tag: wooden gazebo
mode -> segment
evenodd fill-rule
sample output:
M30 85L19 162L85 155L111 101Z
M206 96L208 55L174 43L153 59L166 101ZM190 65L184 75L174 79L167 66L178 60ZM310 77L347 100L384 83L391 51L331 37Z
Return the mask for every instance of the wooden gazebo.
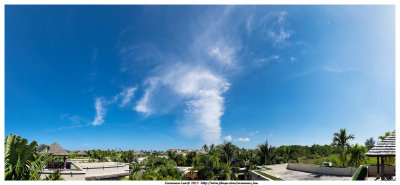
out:
M64 162L63 169L67 168L66 167L66 156L67 156L71 155L66 151L59 145L55 142L49 146L50 148L48 152L48 153L53 155L54 156L63 156ZM45 152L43 151L41 152L39 153L41 153Z
M385 160L386 159L389 157L395 157L395 129L393 132L380 142L368 151L368 152L364 154L369 157L377 157L377 174L380 174L381 180L385 180L384 166ZM379 165L381 166L379 169Z
M89 156L83 151L79 151L77 154L77 156Z

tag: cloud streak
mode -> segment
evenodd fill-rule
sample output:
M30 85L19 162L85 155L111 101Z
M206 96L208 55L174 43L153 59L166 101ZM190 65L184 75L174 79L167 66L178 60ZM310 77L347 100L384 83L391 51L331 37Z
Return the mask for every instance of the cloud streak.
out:
M276 20L273 24L273 27L268 31L268 35L273 41L273 45L277 47L281 47L285 46L289 44L287 41L292 35L292 32L289 28L288 30L288 25L286 17L288 13L285 11L280 11Z
M319 71L323 71L331 73L341 73L345 71L353 71L356 69L345 69L337 67L325 66L323 67L316 67L310 68L306 70L289 76L289 78L298 78L306 75L312 72Z
M103 107L102 98L96 98L95 106L96 114L94 121L93 120L92 125L97 126L103 124L104 120L105 119L103 119L106 113L106 111Z
M185 108L184 115L180 129L181 133L190 137L199 136L207 143L220 143L221 132L220 119L224 112L224 99L221 95L228 90L230 84L223 78L215 74L206 68L198 66L196 67L184 64L177 64L172 67L166 69L158 74L148 78L147 81L147 87L144 95L138 102L135 108L136 111L143 113L147 115L160 113L159 107L161 106L157 94L164 92L171 92L164 99L181 102Z
M124 91L120 93L120 97L121 96L123 97L122 101L120 105L120 107L123 107L129 103L134 95L134 94L137 89L136 87L130 87L132 88L128 88Z

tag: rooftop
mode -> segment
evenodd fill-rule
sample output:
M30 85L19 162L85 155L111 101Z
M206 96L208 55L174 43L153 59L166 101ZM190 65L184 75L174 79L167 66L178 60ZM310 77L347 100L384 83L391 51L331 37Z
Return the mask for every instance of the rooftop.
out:
M370 157L395 156L395 143L396 145L395 136L395 129L393 132L380 142L368 151L365 155Z

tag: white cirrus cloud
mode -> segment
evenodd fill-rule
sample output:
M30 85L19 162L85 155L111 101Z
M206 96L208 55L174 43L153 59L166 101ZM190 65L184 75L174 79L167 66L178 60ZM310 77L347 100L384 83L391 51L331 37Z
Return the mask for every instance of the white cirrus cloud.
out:
M257 130L255 131L250 133L249 135L251 136L260 132Z
M121 96L123 97L122 101L120 105L120 107L122 107L128 104L131 100L134 95L134 94L137 89L136 87L130 87L132 88L128 88L121 92L120 95Z
M103 119L106 113L106 111L103 106L102 103L103 105L102 100L102 98L96 98L95 107L96 111L96 115L94 121L93 120L92 125L97 126L97 125L101 125L104 121L104 119Z
M174 65L164 69L146 80L147 87L143 96L138 102L134 109L139 112L149 115L163 112L164 106L174 104L171 102L177 102L185 106L184 117L180 126L180 131L185 135L192 137L198 136L204 140L208 144L214 143L216 144L221 142L220 138L221 136L220 118L224 113L224 99L221 95L229 89L229 83L223 78L215 74L206 68L198 66L186 65L178 63ZM167 110L171 109L166 107Z
M223 138L225 139L223 140L227 141L231 141L232 139L231 135L229 135Z
M234 56L236 52L232 47L227 47L229 46L225 44L223 45L211 48L208 54L213 57L217 58L220 63L226 65L226 66L230 66L234 65Z
M273 45L278 47L282 47L288 44L287 41L292 35L292 32L288 27L287 19L286 18L288 13L285 11L280 11L276 20L273 24L273 25L268 32L268 36L273 40Z

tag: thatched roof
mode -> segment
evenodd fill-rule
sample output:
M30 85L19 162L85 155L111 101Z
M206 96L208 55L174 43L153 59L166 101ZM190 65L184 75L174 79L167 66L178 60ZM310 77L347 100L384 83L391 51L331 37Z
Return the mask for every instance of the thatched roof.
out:
M395 142L396 144L395 137L395 129L393 132L380 142L368 151L365 155L371 157L380 157L391 156L395 156L395 147L396 149Z
M54 143L50 145L50 150L48 152L49 154L53 154L53 156L67 156L70 154L66 151L60 146L55 142ZM45 151L41 151L40 154L44 152Z
M83 151L79 151L77 154L77 156L87 156L87 154Z

